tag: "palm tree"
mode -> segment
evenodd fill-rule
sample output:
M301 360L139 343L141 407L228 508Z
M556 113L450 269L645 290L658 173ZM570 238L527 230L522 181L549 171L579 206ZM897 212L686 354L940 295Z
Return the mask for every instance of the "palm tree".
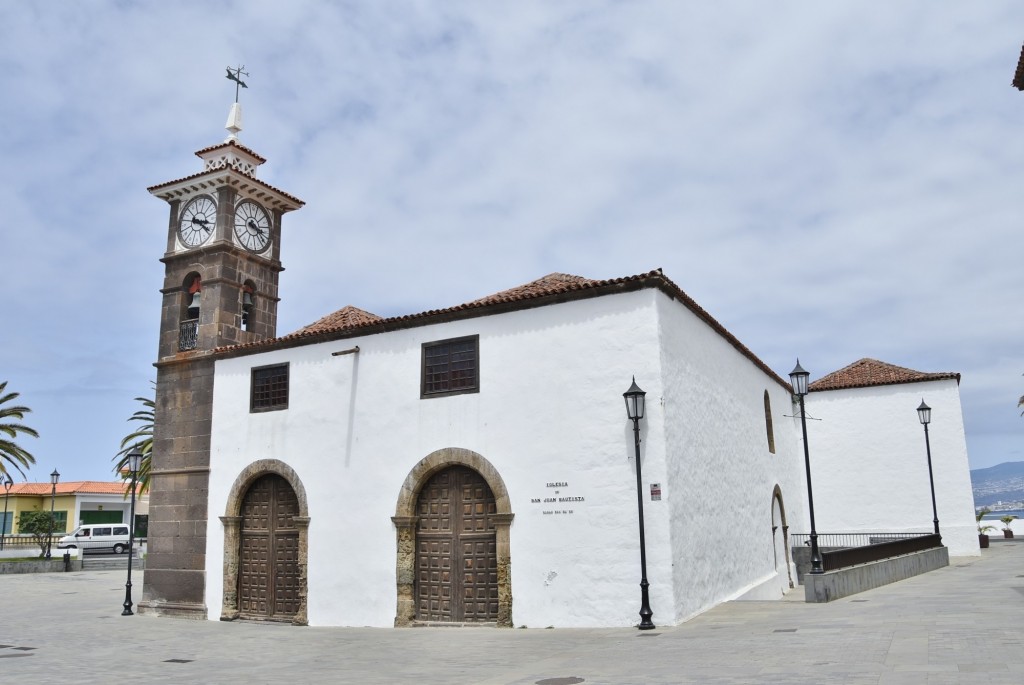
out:
M148 491L150 486L150 477L151 457L153 445L153 431L155 411L155 400L143 397L136 397L135 401L141 402L144 408L135 412L127 421L142 421L143 425L124 437L120 443L121 449L112 459L116 461L114 470L124 481L131 481L131 475L128 465L128 454L133 448L138 447L143 455L138 474L138 491L140 495Z
M25 414L31 412L29 408L21 406L3 406L19 397L19 393L13 392L6 392L7 380L0 384L0 474L9 475L8 466L12 467L25 477L22 467L28 468L35 463L35 458L14 441L20 433L34 437L38 437L37 431L20 423L8 422L12 419L18 421L23 420Z

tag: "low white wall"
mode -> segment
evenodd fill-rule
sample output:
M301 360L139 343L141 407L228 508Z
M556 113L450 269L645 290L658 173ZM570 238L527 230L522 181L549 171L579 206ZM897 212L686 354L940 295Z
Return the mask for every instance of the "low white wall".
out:
M906 532L931 532L933 519L925 437L915 409L923 399L933 408L929 433L937 510L943 541L952 556L979 555L969 468L957 381L945 380L809 393L807 398L808 434L817 532ZM802 527L791 525L791 532L809 532L809 519L805 516Z

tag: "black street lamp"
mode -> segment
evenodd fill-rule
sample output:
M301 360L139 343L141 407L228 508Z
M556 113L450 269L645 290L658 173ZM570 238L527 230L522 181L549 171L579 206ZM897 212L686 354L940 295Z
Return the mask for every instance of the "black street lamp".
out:
M60 475L55 468L54 471L50 474L51 484L51 513L49 529L49 534L47 542L47 550L45 556L46 559L50 559L54 524L54 511L55 489L59 479Z
M638 627L642 631L656 628L651 619L653 612L650 607L648 590L649 586L646 574L645 532L644 521L639 428L639 420L643 418L645 406L645 393L636 384L634 376L631 387L623 394L627 410L628 418L633 421L635 444L637 492L639 520L641 571L642 577L640 585L642 593L642 602L640 611L641 621Z
M13 483L12 477L8 474L3 483L5 491L5 502L4 517L0 525L0 550L4 550L7 522L9 493Z
M125 600L123 606L122 616L133 615L132 607L133 605L131 593L132 587L131 576L133 557L135 510L136 484L143 454L136 445L127 455L128 467L132 475L131 488L131 504L129 525L130 535L128 553L128 560L126 590Z
M924 426L924 430L926 442L926 448L933 513L934 534L940 537L939 522L937 515L937 511L930 451L930 444L928 428L931 417L931 409L923 400L917 410L920 422Z
M808 391L808 385L809 373L800 366L798 359L796 366L790 374L793 393L799 398L800 412L803 440L811 532L810 533L812 567L810 573L815 574L820 574L824 573L821 556L819 551L815 523L812 486L808 444L804 398Z

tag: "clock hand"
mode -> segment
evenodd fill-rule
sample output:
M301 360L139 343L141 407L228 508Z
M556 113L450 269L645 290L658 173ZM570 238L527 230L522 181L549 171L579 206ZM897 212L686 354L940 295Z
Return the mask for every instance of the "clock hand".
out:
M198 224L202 228L207 231L207 232L211 230L208 225L210 222L204 219L200 219L193 217L191 221L192 224Z

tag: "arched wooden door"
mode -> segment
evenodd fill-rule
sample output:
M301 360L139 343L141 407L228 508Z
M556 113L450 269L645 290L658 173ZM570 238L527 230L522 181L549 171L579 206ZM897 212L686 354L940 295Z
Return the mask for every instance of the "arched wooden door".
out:
M275 474L268 474L255 480L243 498L241 510L238 596L240 617L254 619L291 620L295 617L299 604L298 529L293 518L300 514L296 493L285 479Z
M495 527L491 518L496 512L495 498L485 480L474 470L459 466L445 469L434 475L421 490L417 501L416 618L421 621L456 622L491 622L498 618L498 589Z

